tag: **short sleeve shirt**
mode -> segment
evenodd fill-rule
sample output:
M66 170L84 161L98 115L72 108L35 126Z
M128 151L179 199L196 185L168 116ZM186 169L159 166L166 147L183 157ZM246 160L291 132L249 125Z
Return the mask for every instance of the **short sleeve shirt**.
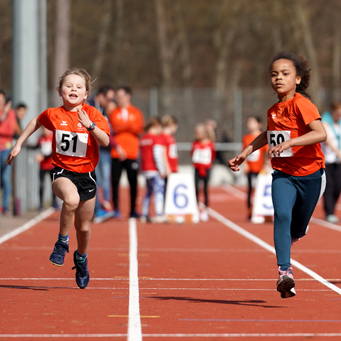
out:
M163 134L161 135L164 141L164 144L166 147L167 158L172 172L177 172L178 168L178 156L176 143L175 139L173 135L169 135Z
M95 168L99 159L98 145L96 140L91 133L87 131L85 127L78 121L78 112L69 111L62 107L56 108L49 108L39 115L38 120L40 124L53 132L52 149L52 161L53 165L73 172L82 173L92 172ZM109 135L110 131L108 123L102 114L98 110L91 106L84 104L82 108L88 115L91 121L95 122L96 126Z
M316 120L321 120L321 117L316 107L311 101L297 92L292 99L274 105L268 110L267 117L267 131L269 148L286 140L295 138L303 135L311 131L308 124ZM325 168L324 157L320 143L310 145L293 147L283 152L281 157L271 157L272 167L290 175L299 176L303 176L311 174L315 172L321 168Z

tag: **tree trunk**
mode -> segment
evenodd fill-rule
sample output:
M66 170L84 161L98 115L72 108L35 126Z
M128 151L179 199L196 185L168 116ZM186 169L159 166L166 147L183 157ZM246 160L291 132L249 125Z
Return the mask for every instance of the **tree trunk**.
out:
M341 44L340 40L341 38L341 34L339 25L337 21L336 20L334 25L333 44L332 65L332 77L333 97L332 95L333 101L340 100L340 93L339 95L340 88L340 84L341 62Z
M54 56L55 56L53 68L53 90L57 87L59 79L64 72L69 68L69 43L70 13L70 0L55 0L55 41ZM61 103L60 98L56 92L53 101L54 106L59 106Z
M94 60L93 71L93 77L100 77L101 72L103 64L105 47L108 39L108 30L111 22L112 16L112 0L106 0L103 6L103 10L99 32L97 44L96 55Z
M172 64L171 66L172 58L172 54L169 48L169 42L167 38L167 26L166 17L165 13L164 0L154 0L156 13L157 24L160 53L161 68L163 88L170 88L173 82L172 75Z
M310 91L312 99L319 108L320 103L319 102L319 98L318 94L320 87L320 75L319 70L316 50L313 41L310 27L309 22L307 10L308 6L304 5L302 0L296 0L296 10L298 21L301 27L302 31L303 42L308 58L310 64L312 69L311 84Z

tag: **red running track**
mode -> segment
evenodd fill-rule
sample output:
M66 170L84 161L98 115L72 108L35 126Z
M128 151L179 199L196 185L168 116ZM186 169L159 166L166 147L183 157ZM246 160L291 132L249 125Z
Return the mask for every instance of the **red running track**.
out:
M62 268L53 266L48 259L57 236L59 214L55 213L26 231L0 244L1 273L0 278L1 303L0 312L1 321L0 339L55 338L79 339L152 340L216 340L224 338L250 340L274 340L285 338L291 340L341 338L341 319L340 310L341 296L340 261L341 251L339 245L341 226L334 230L329 228L319 220L323 217L321 207L317 208L307 236L293 247L292 257L301 267L323 277L318 281L294 265L297 297L282 300L275 288L277 279L276 258L259 240L272 245L272 223L253 225L246 220L244 195L240 190L228 188L211 189L212 216L218 217L219 221L211 217L209 222L190 225L154 224L142 224L133 220L112 220L93 226L89 254L90 283L88 288L81 290L75 285L72 257L75 246L75 233L70 233L70 251ZM137 242L133 239L137 231Z

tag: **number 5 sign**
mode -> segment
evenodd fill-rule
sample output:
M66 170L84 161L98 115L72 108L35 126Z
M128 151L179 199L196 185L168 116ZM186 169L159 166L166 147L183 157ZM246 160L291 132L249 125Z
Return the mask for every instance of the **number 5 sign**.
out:
M194 184L194 179L192 174L186 174L172 173L168 178L165 202L165 213L170 220L176 222L197 222L198 220L199 214L196 200Z

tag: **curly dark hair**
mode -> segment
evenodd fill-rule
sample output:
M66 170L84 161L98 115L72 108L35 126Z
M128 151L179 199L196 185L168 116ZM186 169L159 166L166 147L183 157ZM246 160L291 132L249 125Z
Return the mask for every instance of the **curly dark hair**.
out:
M306 92L306 90L309 86L310 80L310 73L311 69L309 66L309 62L302 56L297 56L291 53L285 52L279 52L273 57L269 66L269 71L271 74L271 69L274 62L280 59L284 59L292 61L296 70L296 72L297 76L301 76L301 81L299 85L298 83L296 87L296 91L305 97L306 97L310 99L311 96Z

